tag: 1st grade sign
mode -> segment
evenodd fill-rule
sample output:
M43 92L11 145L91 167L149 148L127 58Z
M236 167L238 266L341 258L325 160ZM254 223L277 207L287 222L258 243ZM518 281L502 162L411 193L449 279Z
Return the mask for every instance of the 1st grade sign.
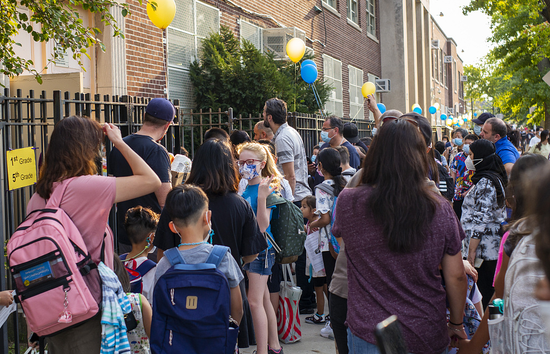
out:
M37 175L35 157L35 151L33 147L24 148L8 151L6 154L9 188L9 190L12 190L32 185L37 182Z

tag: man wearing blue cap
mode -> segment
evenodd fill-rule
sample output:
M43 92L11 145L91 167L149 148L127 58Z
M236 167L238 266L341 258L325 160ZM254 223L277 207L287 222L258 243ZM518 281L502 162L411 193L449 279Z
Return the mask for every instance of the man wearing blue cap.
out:
M149 208L155 212L160 213L164 205L166 197L171 188L170 160L167 150L158 143L165 135L175 116L175 109L171 102L163 98L154 98L148 103L143 119L143 125L137 133L127 136L123 139L137 154L143 158L156 173L162 182L162 186L155 192L142 197L118 203L117 208L119 254L131 251L131 244L126 234L124 223L127 210L138 205ZM108 174L118 177L133 176L132 170L120 152L114 146L108 160Z

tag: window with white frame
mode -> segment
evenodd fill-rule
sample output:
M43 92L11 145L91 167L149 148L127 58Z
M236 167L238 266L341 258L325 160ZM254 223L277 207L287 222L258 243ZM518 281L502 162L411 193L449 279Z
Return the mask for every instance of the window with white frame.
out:
M322 0L322 2L330 6L335 9L337 9L337 1L335 0Z
M373 36L376 36L376 25L375 4L375 0L366 0L367 23L367 32Z
M350 118L364 119L364 100L362 95L361 88L363 84L363 70L350 65L348 65L349 81L350 114Z
M347 0L347 18L351 21L357 24L358 24L358 0Z
M456 62L453 58L452 68L453 72L453 82L454 90L456 93L458 85L457 84L457 67Z
M443 50L440 50L439 61L439 82L443 84L443 75L444 59L444 55L442 51Z
M193 89L189 75L189 68L191 63L197 58L200 51L201 41L213 32L219 32L220 24L220 13L218 9L196 0L175 0L176 4L176 16L167 30L167 79L168 97L171 99L179 99L181 108L194 108Z
M325 106L326 111L339 117L343 117L343 110L342 65L341 61L327 55L323 55L323 73L328 85L333 87Z
M240 34L241 46L243 40L247 40L251 42L257 49L263 52L262 37L262 28L241 19L240 24Z

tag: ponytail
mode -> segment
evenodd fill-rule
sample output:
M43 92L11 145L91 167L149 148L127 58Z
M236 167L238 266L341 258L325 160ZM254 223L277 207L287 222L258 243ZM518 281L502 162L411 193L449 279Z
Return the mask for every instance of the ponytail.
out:
M338 197L339 193L345 188L347 181L342 177L342 172L340 154L336 149L332 148L325 148L319 152L317 160L322 164L322 168L330 174L334 183L334 196Z

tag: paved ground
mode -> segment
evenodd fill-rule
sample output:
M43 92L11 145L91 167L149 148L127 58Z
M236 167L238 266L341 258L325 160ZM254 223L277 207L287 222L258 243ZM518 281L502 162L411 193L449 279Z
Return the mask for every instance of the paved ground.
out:
M305 323L305 317L312 315L300 315L301 320L302 338L299 342L291 344L282 344L284 349L284 354L303 354L307 353L328 354L333 354L336 352L335 347L334 340L324 338L319 335L320 330L325 326ZM256 348L254 345L249 348L239 350L241 354L251 354Z

